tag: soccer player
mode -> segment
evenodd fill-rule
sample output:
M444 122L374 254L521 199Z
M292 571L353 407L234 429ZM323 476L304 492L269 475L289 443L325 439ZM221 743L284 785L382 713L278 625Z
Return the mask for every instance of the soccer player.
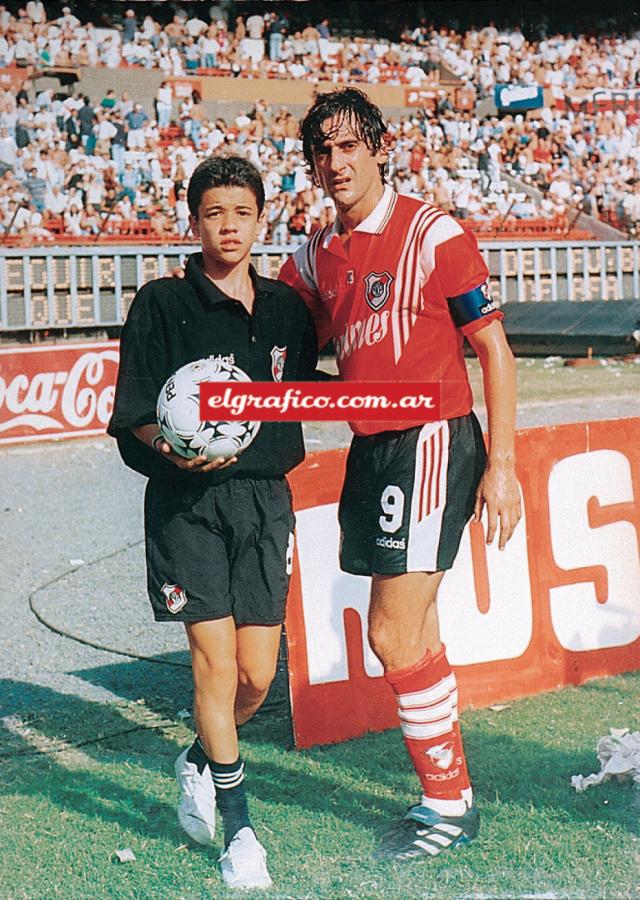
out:
M403 738L422 787L422 798L382 839L377 858L398 860L435 855L475 838L479 825L459 730L456 681L440 638L436 598L444 572L452 566L465 525L472 516L478 522L485 507L488 515L487 544L499 531L498 544L503 549L522 514L514 466L515 364L488 288L489 273L475 241L449 214L417 198L397 195L384 181L391 141L380 110L362 92L350 88L319 94L301 124L304 155L313 177L336 204L337 221L318 232L286 262L279 276L303 295L314 317L320 346L333 339L342 380L441 381L443 420L435 422L350 422L354 432L339 509L342 569L372 578L368 635L396 699ZM476 352L482 365L489 434L488 456L478 421L471 410L472 397L463 356L464 337Z
M224 827L224 850L220 859L223 878L229 888L265 888L271 885L265 853L253 830L244 789L244 764L239 754L237 726L247 721L262 704L275 673L292 560L294 519L286 475L304 456L300 423L264 422L252 444L234 460L186 459L174 453L158 431L155 411L158 394L166 379L182 365L215 355L241 368L253 381L311 380L317 361L316 338L310 312L295 291L283 283L259 277L250 264L250 252L261 226L265 190L259 173L251 163L237 157L207 159L196 168L188 185L189 223L203 250L189 258L184 279L162 278L144 285L135 297L122 332L120 366L110 433L116 436L125 462L148 477L145 499L145 532L148 590L156 621L183 621L188 636L194 680L195 742L178 757L175 768L180 790L178 814L181 827L199 844L213 843L216 801Z

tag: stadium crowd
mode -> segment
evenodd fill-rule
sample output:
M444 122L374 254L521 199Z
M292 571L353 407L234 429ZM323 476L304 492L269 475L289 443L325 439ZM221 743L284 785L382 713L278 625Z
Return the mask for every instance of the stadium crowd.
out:
M204 15L205 4L201 4L203 18L179 12L164 26L149 14L138 17L133 9L126 9L120 21L101 28L90 21L82 22L65 6L60 16L48 21L44 3L31 0L14 16L0 5L0 67L41 63L53 66L104 66L110 69L129 64L161 69L174 76L204 70L223 75L324 79L339 82L359 80L371 83L385 82L417 86L437 81L440 64L459 78L474 84L480 96L488 96L496 83L542 84L558 94L574 88L622 88L640 84L640 41L639 36L554 34L528 41L518 26L500 31L491 23L480 29L472 28L461 34L445 26L438 28L424 20L414 27L405 27L398 41L332 36L329 18L294 29L282 11L267 11L263 15L237 16L232 23L225 18L224 5L213 4Z
M164 28L148 15L139 21L133 10L125 10L119 28L100 28L77 19L66 6L58 18L49 22L42 3L30 2L14 16L0 5L0 66L51 65L143 66L163 68L168 76L204 70L221 74L396 83L433 87L434 104L391 120L394 142L389 173L398 192L423 196L479 229L515 220L550 220L562 231L579 208L635 233L640 221L640 124L635 109L546 106L535 113L480 117L474 112L475 100L490 96L496 83L540 84L559 100L574 88L629 88L640 83L640 41L637 36L544 36L528 41L518 28L500 31L492 25L460 33L423 22L404 30L400 41L333 38L328 19L291 34L288 22L274 11L226 22L221 6L210 7L208 21L177 13ZM297 137L298 121L287 108L273 109L263 99L231 121L210 118L196 90L186 99L175 98L168 79L158 89L153 110L108 88L101 99L78 95L64 98L47 89L36 93L28 80L17 93L0 89L0 217L4 240L106 237L110 234L162 240L184 238L189 230L185 184L200 159L214 151L247 155L264 173L268 200L262 239L279 244L299 242L331 218L334 210L308 178ZM451 72L466 93L461 105L438 82L440 67ZM522 182L538 190L524 192Z

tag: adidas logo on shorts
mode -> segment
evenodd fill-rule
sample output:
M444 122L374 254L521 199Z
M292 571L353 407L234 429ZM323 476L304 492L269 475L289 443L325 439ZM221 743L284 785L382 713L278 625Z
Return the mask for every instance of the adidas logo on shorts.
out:
M405 539L396 540L389 537L380 537L376 539L376 546L388 549L406 550L406 544Z

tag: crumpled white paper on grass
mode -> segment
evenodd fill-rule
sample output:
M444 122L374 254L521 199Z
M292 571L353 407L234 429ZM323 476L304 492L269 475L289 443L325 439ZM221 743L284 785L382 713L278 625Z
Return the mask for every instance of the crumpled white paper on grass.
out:
M599 739L596 746L596 751L601 767L601 771L587 776L579 775L571 776L571 785L579 792L583 792L590 786L599 784L612 778L622 781L631 780L640 787L640 731L630 733L628 729L610 729L610 734Z

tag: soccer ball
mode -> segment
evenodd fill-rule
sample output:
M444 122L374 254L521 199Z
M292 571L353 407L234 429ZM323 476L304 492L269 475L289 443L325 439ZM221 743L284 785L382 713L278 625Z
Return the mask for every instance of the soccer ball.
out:
M199 384L204 381L246 382L251 380L245 372L234 364L213 357L209 357L186 364L169 377L159 393L156 410L158 423L162 435L176 453L186 458L193 458L202 454L209 459L230 458L245 450L255 438L260 428L260 421L239 421L213 422L200 419Z

